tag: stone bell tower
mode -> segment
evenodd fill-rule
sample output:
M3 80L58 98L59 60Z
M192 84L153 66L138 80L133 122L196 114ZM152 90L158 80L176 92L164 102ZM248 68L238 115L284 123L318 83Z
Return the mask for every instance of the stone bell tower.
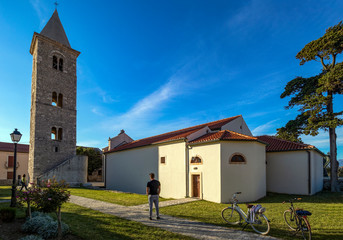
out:
M67 160L76 156L76 89L77 85L76 66L76 62L80 52L72 49L66 35L63 27L59 18L57 10L55 10L52 16L46 25L40 33L34 33L30 48L30 52L33 57L31 94L30 144L29 159L29 171L30 180L35 182L41 175L57 167Z

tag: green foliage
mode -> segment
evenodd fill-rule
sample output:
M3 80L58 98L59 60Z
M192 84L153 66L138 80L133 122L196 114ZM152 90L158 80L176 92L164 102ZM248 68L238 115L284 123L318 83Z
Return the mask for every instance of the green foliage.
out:
M22 225L22 231L29 233L35 233L39 234L42 238L46 239L56 237L58 234L58 222L52 218L52 217L47 214L36 212L32 214L34 216L30 219L26 219L28 220ZM65 235L69 230L69 226L64 223L62 223L62 234Z
M35 199L38 210L44 212L57 212L58 208L60 208L61 207L63 203L65 203L69 200L70 196L70 192L67 190L68 186L64 181L59 182L54 179L50 180L52 181L42 182L42 184L43 188L39 194L39 198Z
M91 175L93 171L102 167L102 157L100 153L100 152L93 148L79 147L77 147L76 152L77 155L84 155L88 156L88 175Z
M308 78L298 77L288 82L280 98L291 97L288 104L287 109L297 107L300 112L296 119L288 122L285 127L279 128L277 133L278 137L282 137L291 140L302 141L299 137L302 134L316 136L320 129L327 131L343 125L342 115L343 111L333 112L333 99L335 94L343 94L343 63L337 63L337 55L342 53L343 49L343 24L341 22L336 25L327 29L325 34L320 38L309 43L295 56L300 60L300 65L313 60L321 62L323 68L318 75ZM337 144L330 142L330 144Z
M14 220L16 216L16 210L15 208L7 207L3 207L5 208L0 208L0 220L4 222L10 222L14 221Z

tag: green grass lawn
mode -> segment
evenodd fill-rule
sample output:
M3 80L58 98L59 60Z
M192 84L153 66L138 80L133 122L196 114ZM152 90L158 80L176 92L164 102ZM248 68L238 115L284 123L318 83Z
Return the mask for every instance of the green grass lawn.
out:
M10 199L11 197L10 198L11 194L11 186L0 186L0 200Z
M313 196L302 196L302 200L295 203L295 206L312 212L312 216L309 217L309 221L311 225L313 239L334 240L343 239L343 193L320 193ZM241 227L229 226L221 217L221 210L229 205L225 204L221 204L204 201L198 201L185 204L161 208L160 211L162 214L195 220L212 224L230 227L230 228L241 229ZM257 202L267 209L265 214L271 222L271 229L269 235L283 239L301 239L300 235L297 237L292 236L283 219L283 212L289 208L289 204L282 204L282 202L294 197L300 197L281 194L273 194L271 193L267 196ZM246 207L244 203L239 205L246 212ZM247 227L246 230L252 232L251 227Z
M65 203L62 208L62 221L69 225L72 234L83 239L101 239L105 240L128 239L143 239L141 240L159 239L192 240L193 238L169 232L158 228L146 226L140 223L119 218L112 215L102 213L70 203ZM17 217L21 218L25 218L25 209L17 209ZM10 203L0 203L0 207L8 207ZM51 215L56 218L55 214Z
M146 195L131 193L111 192L113 191L101 190L90 189L80 188L70 188L67 190L70 190L71 194L74 195L93 199L111 203L127 206L131 206L143 204L147 204L148 202L148 198ZM168 199L160 198L160 202L161 201L171 200L169 199Z
M146 226L140 223L135 222L119 218L112 215L102 213L70 203L63 205L62 214L62 221L66 222L71 228L72 234L87 239L102 239L106 240L121 239L147 239L145 240L154 239L194 239L189 237L169 232L158 228Z

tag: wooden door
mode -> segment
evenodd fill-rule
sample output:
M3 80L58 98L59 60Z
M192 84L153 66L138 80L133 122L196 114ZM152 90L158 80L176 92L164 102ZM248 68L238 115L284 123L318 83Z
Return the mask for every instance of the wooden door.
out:
M193 187L193 197L200 197L200 175L192 175L192 180L193 184L192 189Z

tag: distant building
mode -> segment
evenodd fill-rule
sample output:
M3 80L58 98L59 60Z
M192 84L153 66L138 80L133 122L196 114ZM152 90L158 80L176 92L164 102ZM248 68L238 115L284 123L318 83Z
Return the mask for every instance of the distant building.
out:
M145 194L146 183L149 179L149 173L154 172L162 186L161 197L172 198L197 197L206 200L220 203L229 202L234 192L241 192L240 201L254 201L265 196L268 191L301 194L313 194L321 190L323 186L323 154L312 146L304 144L298 144L266 136L254 137L241 115L149 137L133 141L110 148L105 152L105 184L107 189Z
M14 161L14 145L15 144L11 143L0 142L0 185L8 185L12 184L13 179ZM18 176L22 177L23 174L26 174L28 177L28 169L29 149L29 145L23 144L17 144L17 167L16 172Z

